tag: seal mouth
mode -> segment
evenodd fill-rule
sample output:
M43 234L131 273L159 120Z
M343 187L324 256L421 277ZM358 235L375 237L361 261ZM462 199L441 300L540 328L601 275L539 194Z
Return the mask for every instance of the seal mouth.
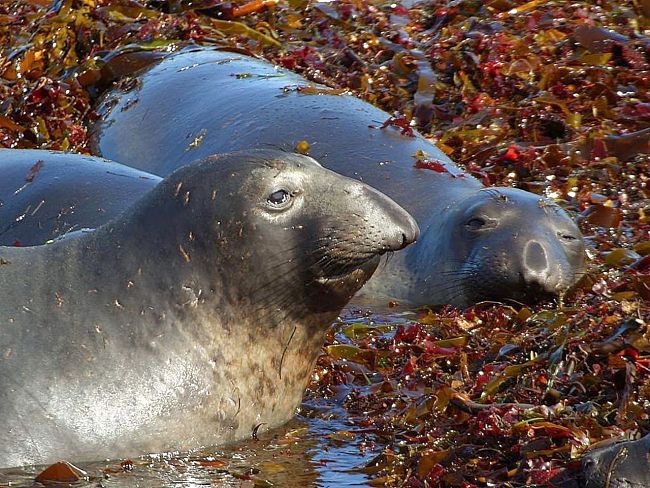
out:
M527 305L551 302L557 299L560 292L554 292L547 289L543 286L529 283L518 288L513 285L499 287L498 283L493 283L492 289L486 289L486 287L475 284L475 289L471 301L475 302L496 302L505 304L522 305Z
M349 288L351 285L358 284L357 290L369 279L377 268L380 262L380 255L376 255L359 264L355 264L351 266L346 270L336 275L318 277L316 280L319 284L335 289L339 287Z
M370 278L379 265L381 258L379 255L375 255L361 262L357 260L347 265L344 269L339 268L338 273L325 276L320 276L314 280L321 288L322 291L329 295L345 302L349 301L361 288Z
M341 308L353 297L370 278L380 263L380 255L374 255L364 260L357 259L342 263L338 263L336 273L331 273L325 276L315 276L311 282L309 289L310 301L310 310L317 312L334 312L339 313Z

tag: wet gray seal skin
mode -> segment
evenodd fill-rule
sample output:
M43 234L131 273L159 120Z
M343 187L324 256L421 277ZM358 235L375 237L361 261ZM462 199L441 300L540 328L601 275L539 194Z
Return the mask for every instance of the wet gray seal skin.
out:
M590 451L583 457L582 463L585 488L645 488L650 486L650 434L636 441L624 441Z
M211 445L248 437L256 426L270 428L286 422L294 413L322 344L324 330L377 267L381 253L399 250L416 239L419 231L414 220L388 197L361 183L326 170L309 157L264 151L213 157L182 168L170 175L123 214L96 230L35 247L0 247L0 467L47 463L63 458L75 461L130 456L148 452Z
M75 154L37 150L0 149L0 245L17 245L28 246L41 244L75 230L98 227L118 215L161 181L160 177L103 159Z
M584 248L579 229L561 208L533 194L512 188L485 190L478 180L463 174L442 152L419 134L409 138L393 128L380 128L390 115L355 97L327 94L326 87L317 87L318 95L297 89L310 85L304 78L257 59L234 53L197 48L173 55L124 84L125 88L109 92L98 108L101 117L94 134L95 151L107 158L162 176L201 155L251 147L280 147L292 149L301 141L309 142L310 154L331 170L362 180L394 199L415 217L424 233L416 245L397 255L362 290L373 298L394 298L404 303L469 305L484 300L507 300L528 301L566 291L584 271ZM416 152L421 151L444 168L443 172L414 168Z

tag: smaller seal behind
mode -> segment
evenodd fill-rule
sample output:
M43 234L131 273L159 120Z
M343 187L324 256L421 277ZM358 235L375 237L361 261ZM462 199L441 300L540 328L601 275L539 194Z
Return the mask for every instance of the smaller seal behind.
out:
M618 442L604 447L594 449L586 453L582 461L585 488L644 488L650 486L650 434L638 440Z
M0 467L50 463L61 458L82 461L212 445L248 437L256 427L271 428L292 418L323 342L323 333L350 298L374 272L383 253L401 249L418 238L418 225L405 211L386 196L361 183L325 169L309 157L272 151L255 151L208 158L175 171L120 216L94 231L70 236L46 245L30 247L0 247Z

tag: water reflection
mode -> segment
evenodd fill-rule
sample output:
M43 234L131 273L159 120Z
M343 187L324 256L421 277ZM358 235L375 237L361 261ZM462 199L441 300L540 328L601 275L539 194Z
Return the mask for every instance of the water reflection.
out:
M360 453L354 438L344 441L335 434L346 429L341 412L336 405L320 405L316 408L306 403L303 408L309 417L300 415L282 428L260 435L259 441L251 440L225 447L209 449L180 454L176 453L133 459L132 471L125 471L119 462L81 463L77 465L89 474L91 480L73 485L81 488L98 486L119 488L148 487L178 487L189 488L210 486L227 487L265 487L277 486L289 488L355 486L368 486L366 476L352 470L368 461L375 454L371 452ZM33 480L40 470L35 468L3 470L0 474L0 487L34 487Z

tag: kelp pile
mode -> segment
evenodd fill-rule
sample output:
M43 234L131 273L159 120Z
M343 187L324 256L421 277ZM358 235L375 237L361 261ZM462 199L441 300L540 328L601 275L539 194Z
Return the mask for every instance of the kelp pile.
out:
M394 114L388 122L409 138L409 131L419 128L465 169L488 184L512 185L553 198L575 215L588 241L589 271L576 289L557 303L529 307L521 304L481 304L466 310L425 310L399 321L396 314L351 314L333 330L306 398L337 398L349 412L349 437L357 439L360 449L381 449L381 454L363 469L380 485L416 487L529 486L575 486L579 481L579 456L591 445L608 438L650 433L650 164L650 4L646 0L565 2L556 1L474 0L406 2L358 1L319 2L254 0L248 3L164 1L25 0L0 4L0 145L7 147L36 147L87 152L87 131L94 119L93 102L103 90L138 67L137 56L127 66L117 61L125 51L142 52L143 60L189 43L229 46L264 56L315 81L356 94Z

